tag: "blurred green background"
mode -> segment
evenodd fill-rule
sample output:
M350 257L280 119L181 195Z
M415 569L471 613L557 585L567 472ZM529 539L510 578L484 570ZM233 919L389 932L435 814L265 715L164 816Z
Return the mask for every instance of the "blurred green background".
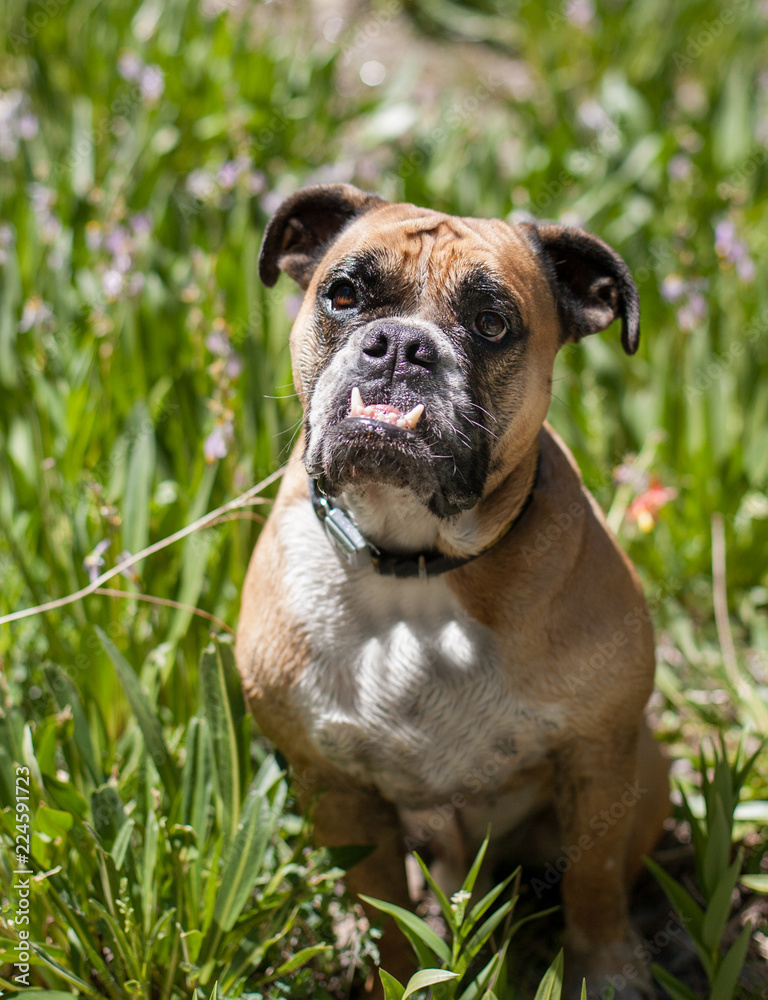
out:
M256 259L263 226L284 195L314 181L349 181L384 196L469 215L552 218L587 227L622 252L641 290L642 334L639 354L626 358L616 329L561 351L549 419L566 440L646 585L659 637L659 690L652 703L654 718L686 781L701 737L718 725L732 743L743 733L765 732L768 715L768 292L765 261L768 236L768 5L747 0L612 0L337 2L255 4L238 0L6 0L0 17L0 615L75 591L125 551L136 552L253 485L284 462L301 417L291 384L287 334L300 299L286 277L269 293L257 282ZM138 592L202 609L235 628L241 582L261 523L255 507L142 561L137 577L110 581L126 598L97 595L52 613L0 627L3 711L16 710L34 733L50 723L60 741L69 737L44 669L56 665L77 687L105 771L118 777L134 717L91 626L100 625L139 673L175 746L181 746L198 699L198 663L211 623L191 612L128 597ZM722 515L727 571L719 594L731 617L715 622L712 571L713 515ZM768 799L764 760L746 794Z

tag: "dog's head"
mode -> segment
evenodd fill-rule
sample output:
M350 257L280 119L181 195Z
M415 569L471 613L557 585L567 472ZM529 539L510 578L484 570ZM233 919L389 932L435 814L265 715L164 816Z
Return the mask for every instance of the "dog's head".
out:
M345 184L304 188L286 200L269 223L260 254L260 275L266 286L274 285L282 269L307 292L291 334L295 386L305 407L305 467L332 495L380 483L407 490L440 519L473 507L493 482L498 482L531 448L548 410L554 357L560 344L602 330L620 317L624 350L634 354L639 340L639 307L636 287L623 260L605 243L581 230L557 225L460 218L408 204L392 204Z

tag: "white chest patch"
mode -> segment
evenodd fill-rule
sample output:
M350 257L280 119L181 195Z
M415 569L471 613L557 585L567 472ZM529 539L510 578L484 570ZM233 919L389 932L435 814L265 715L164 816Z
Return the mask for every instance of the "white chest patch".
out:
M427 807L456 791L468 792L478 785L477 774L489 793L516 769L537 763L544 755L561 720L553 710L520 702L514 692L514 673L502 664L493 631L468 617L440 576L431 580L382 578L369 569L348 571L329 544L309 504L297 503L283 520L280 539L286 555L286 578L292 610L306 632L315 655L297 686L296 696L311 737L320 751L345 772L376 785L384 796L407 808Z

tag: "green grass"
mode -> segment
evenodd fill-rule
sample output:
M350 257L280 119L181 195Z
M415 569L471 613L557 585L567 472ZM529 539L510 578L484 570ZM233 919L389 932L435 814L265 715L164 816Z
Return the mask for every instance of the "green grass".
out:
M719 728L732 752L745 730L748 753L766 730L768 674L768 285L766 281L768 93L763 76L765 17L752 3L605 1L581 24L587 4L422 1L370 8L329 43L310 18L270 5L219 11L194 2L9 0L0 15L0 615L68 594L88 582L86 562L96 550L106 564L170 534L274 472L287 454L301 414L292 390L287 338L296 293L286 278L270 293L256 279L256 258L262 229L278 195L316 179L345 178L384 195L469 214L507 217L512 211L578 221L619 248L637 279L643 308L640 352L627 359L615 329L560 352L550 419L571 448L644 580L659 635L658 691L652 710L687 790L695 792L700 739ZM226 841L268 750L258 739L239 751L243 779L225 807L209 789L211 817L190 846L181 804L146 759L139 716L94 628L100 627L138 677L168 751L168 781L180 781L194 746L211 764L213 749L201 735L201 664L212 624L196 614L129 596L138 592L196 607L235 628L241 584L263 510L254 506L141 562L135 580L112 580L126 597L95 595L61 610L1 627L0 798L7 833L14 761L37 760L35 844L42 870L63 869L36 884L36 940L50 937L62 963L85 979L94 959L76 949L53 902L54 879L70 879L73 905L99 929L89 893L109 912L108 890L134 912L126 956L171 968L170 956L149 949L153 921L177 906L179 950L197 898L171 903L179 852L198 851L198 884L220 885ZM332 942L331 915L352 905L334 895L338 868L308 849L290 804L275 816L262 866L292 918L286 945L255 960L248 990L345 993L339 957L324 954L264 985L293 952ZM112 830L101 830L96 813L106 794L135 822L123 860L158 843L156 899L128 879L124 896ZM746 868L757 877L765 848L768 769L763 753L743 792L755 817L734 828L751 846ZM633 454L641 469L678 493L642 531L631 515L643 476L617 487L613 471ZM158 997L197 981L207 997L224 967L204 980L191 968L157 984ZM381 55L372 39L396 28L409 38L410 58ZM360 63L380 57L389 74L377 87L353 86ZM10 842L4 838L0 864L4 922L12 910ZM713 591L712 550L722 522L726 573ZM422 59L450 69L436 86L415 83ZM252 919L273 920L264 892L243 903ZM36 965L34 983L67 990L63 975ZM276 778L271 801L291 794ZM365 937L354 947L373 953L376 945Z

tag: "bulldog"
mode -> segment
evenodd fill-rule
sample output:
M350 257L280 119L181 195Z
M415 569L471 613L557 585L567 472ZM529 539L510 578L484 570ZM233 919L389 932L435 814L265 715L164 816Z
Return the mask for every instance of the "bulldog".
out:
M407 204L393 204L350 185L310 186L285 200L267 226L259 261L261 280L271 287L285 271L305 292L290 338L295 388L304 407L303 431L249 565L235 649L247 700L262 732L276 744L292 766L300 799L312 812L316 840L323 845L372 845L372 853L347 873L350 890L411 906L404 859L409 847L426 847L437 879L448 894L456 890L489 825L497 853L557 862L564 910L567 995L578 997L583 976L595 997L612 981L621 1000L651 997L653 990L628 918L628 891L669 810L667 768L643 718L654 680L654 644L651 622L634 569L615 541L564 443L546 423L557 348L620 322L623 350L633 355L640 339L638 293L624 260L606 244L582 230L555 224L461 218ZM381 966L404 980L414 968L410 946L393 926L384 926Z

